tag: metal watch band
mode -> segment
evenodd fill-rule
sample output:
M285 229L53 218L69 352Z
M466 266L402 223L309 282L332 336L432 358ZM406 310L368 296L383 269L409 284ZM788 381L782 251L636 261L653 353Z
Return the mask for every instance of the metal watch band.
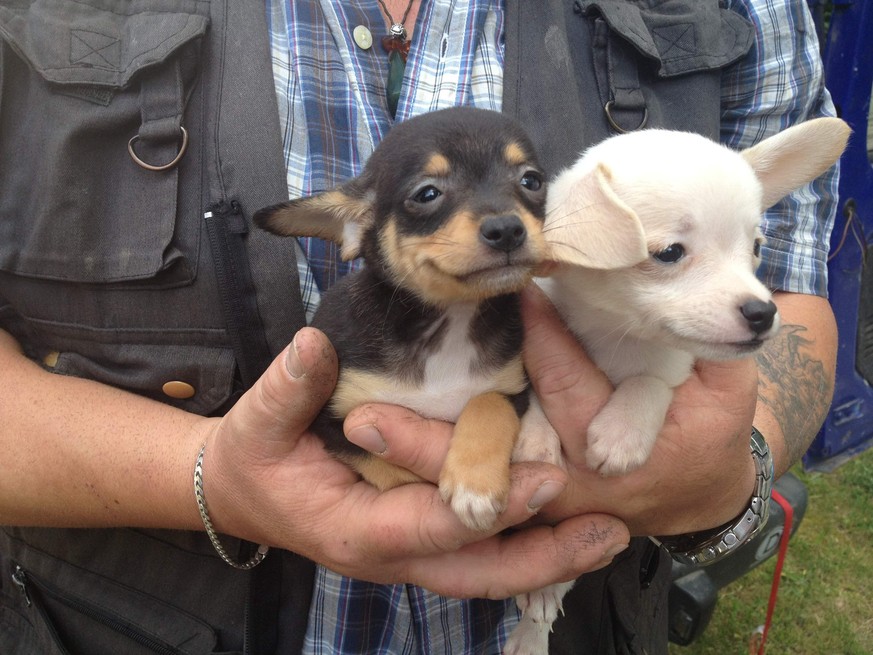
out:
M739 518L717 529L684 535L665 537L652 537L653 541L664 547L674 560L684 564L699 565L707 565L723 558L735 551L754 537L765 525L769 516L771 491L774 481L774 465L769 448L762 434L753 426L750 441L750 448L756 470L756 481L749 507Z

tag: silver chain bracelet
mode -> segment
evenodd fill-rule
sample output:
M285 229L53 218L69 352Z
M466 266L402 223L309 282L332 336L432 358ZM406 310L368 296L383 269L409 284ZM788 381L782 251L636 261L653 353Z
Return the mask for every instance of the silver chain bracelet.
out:
M203 460L206 444L204 443L199 452L194 471L194 491L199 512L207 534L214 548L223 561L234 568L242 570L250 570L262 562L269 551L269 547L265 545L259 545L257 551L250 559L243 563L235 562L227 553L221 543L209 517L203 486Z

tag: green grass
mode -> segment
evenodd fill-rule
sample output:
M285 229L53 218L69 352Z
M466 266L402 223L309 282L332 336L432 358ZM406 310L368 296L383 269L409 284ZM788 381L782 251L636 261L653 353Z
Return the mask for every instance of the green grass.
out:
M809 506L799 530L791 541L784 567L772 626L765 651L770 655L873 655L873 449L850 461L832 473L823 474L794 471L808 486ZM775 564L772 559L721 591L712 621L700 639L688 647L670 646L670 655L727 655L748 653L749 638L755 628L764 623Z

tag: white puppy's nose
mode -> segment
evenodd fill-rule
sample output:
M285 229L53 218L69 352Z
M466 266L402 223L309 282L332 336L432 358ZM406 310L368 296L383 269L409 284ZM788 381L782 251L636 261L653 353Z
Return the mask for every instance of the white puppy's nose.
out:
M739 309L747 321L750 329L757 335L764 333L772 327L777 310L775 303L771 301L764 302L756 299L745 303Z

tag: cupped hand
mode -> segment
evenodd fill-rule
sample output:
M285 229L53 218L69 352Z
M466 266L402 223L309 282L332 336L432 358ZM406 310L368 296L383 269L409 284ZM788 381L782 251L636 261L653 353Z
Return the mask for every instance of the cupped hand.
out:
M591 361L567 329L544 294L535 287L524 291L522 308L525 327L525 366L544 410L560 438L570 479L566 491L542 513L553 520L593 511L611 513L625 520L632 534L645 535L678 534L718 526L739 515L748 504L754 485L754 466L749 447L749 436L757 398L757 370L753 359L719 362L698 362L690 378L676 390L668 416L649 461L640 468L622 476L603 477L585 466L586 426L605 403L613 389L603 373Z
M381 583L412 582L447 596L503 598L573 577L606 564L629 539L624 525L612 516L575 516L552 526L538 526L501 535L504 529L526 521L567 486L567 475L559 468L542 464L513 466L510 505L487 534L467 529L441 500L436 486L427 483L411 484L380 493L327 453L319 439L306 429L333 391L337 374L337 357L324 334L307 327L225 417L211 420L205 437L204 490L215 529L249 540L295 551L345 575ZM391 449L391 460L432 481L446 451L436 444L447 444L451 426L416 418L400 408L388 408L375 423L366 419L360 423L392 437L405 433L404 446Z

